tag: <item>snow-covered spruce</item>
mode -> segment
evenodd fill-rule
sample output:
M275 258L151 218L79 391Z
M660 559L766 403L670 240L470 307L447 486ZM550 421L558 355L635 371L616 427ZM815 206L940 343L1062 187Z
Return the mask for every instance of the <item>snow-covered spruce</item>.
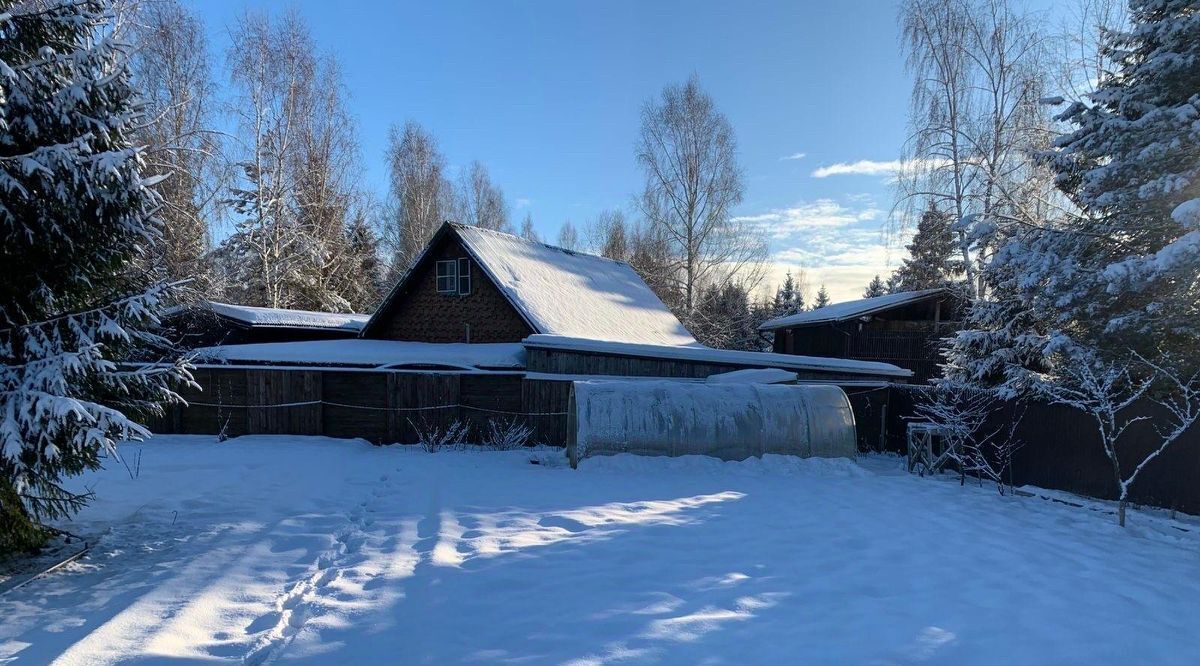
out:
M1056 338L1128 361L1131 349L1149 358L1168 351L1181 358L1200 345L1200 150L1200 23L1190 0L1137 0L1131 4L1130 29L1110 36L1104 50L1117 69L1101 79L1090 98L1075 101L1059 118L1073 127L1043 159L1056 175L1057 187L1073 206L1058 214L1022 214L1025 224L1004 243L985 270L989 299L974 307L967 330L961 333L949 352L950 377L997 384L1018 392L1046 370L1047 351Z
M116 442L144 437L148 432L132 418L174 398L171 382L190 379L182 362L130 366L118 363L129 349L149 349L162 341L145 330L156 321L168 286L156 285L136 261L161 235L154 215L159 201L141 172L141 158L131 139L141 116L126 66L126 53L108 29L112 9L105 0L77 0L42 4L25 4L0 17L0 222L0 261L6 276L0 283L0 550L35 546L44 535L33 526L44 520L67 516L85 504L88 495L66 489L61 479L97 467L102 455L116 455Z

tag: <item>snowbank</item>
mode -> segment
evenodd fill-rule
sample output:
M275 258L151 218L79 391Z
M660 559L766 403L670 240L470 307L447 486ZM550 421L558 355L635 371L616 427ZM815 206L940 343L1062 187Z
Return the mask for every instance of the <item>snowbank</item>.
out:
M525 349L518 343L469 344L463 343L429 343L366 339L331 340L233 345L197 349L198 362L220 362L233 363L244 362L306 364L336 364L375 368L397 368L407 366L434 366L457 369L522 369L525 364Z
M193 663L208 662L314 664L602 663L725 664L1055 664L1191 666L1200 650L1200 521L1154 524L1139 510L1124 531L1107 514L1034 498L996 496L995 490L905 474L898 458L831 460L773 457L730 463L704 458L588 458L578 470L530 464L522 452L426 454L413 447L374 447L360 441L289 437L239 437L219 444L211 438L170 436L124 447L127 460L141 460L135 479L117 462L77 480L97 491L97 502L68 527L94 544L85 560L0 598L0 663L33 664Z
M762 368L733 371L709 376L706 380L709 383L756 383L769 384L793 382L798 379L797 373L773 368Z

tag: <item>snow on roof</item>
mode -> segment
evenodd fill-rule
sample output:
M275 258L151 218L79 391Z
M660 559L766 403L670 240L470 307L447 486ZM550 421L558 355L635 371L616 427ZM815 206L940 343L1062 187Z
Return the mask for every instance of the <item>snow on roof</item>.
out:
M221 316L238 321L250 326L275 327L291 327L350 330L355 331L361 330L371 316L363 314L319 312L312 311L271 308L230 304L213 301L204 301L203 306Z
M802 312L769 320L759 325L759 330L772 330L786 327L811 325L855 318L918 301L931 296L949 292L945 287L908 292L903 292L833 304L814 310Z
M520 343L469 344L465 343L430 343L366 339L329 340L229 345L197 349L198 361L279 363L292 364L328 364L378 368L422 365L468 370L483 368L494 369L523 369L525 365L525 351Z
M699 344L630 266L626 263L530 241L512 235L454 223L455 229L470 253L535 330L539 333L599 340L677 346L693 346Z
M887 363L763 352L721 350L699 345L685 347L681 346L657 345L604 341L551 335L531 335L522 342L527 347L544 348L639 357L673 359L765 367L772 367L823 372L898 377L910 377L912 372Z
M711 375L705 381L709 383L755 383L768 384L794 382L799 378L796 373L776 368L753 368Z

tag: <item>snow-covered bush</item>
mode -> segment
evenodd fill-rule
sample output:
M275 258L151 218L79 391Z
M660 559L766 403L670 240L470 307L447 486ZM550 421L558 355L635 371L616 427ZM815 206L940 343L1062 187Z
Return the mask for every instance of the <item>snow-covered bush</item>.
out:
M469 426L457 419L446 427L429 421L423 417L419 417L416 421L408 420L416 435L418 444L427 452L433 453L446 448L455 449L464 447L469 433Z
M994 391L975 388L959 382L941 381L922 394L914 408L918 416L938 426L939 433L949 446L962 483L967 475L994 482L1001 495L1009 488L1010 472L1013 456L1022 444L1014 435L1024 411L998 425L993 423L1007 406Z
M0 16L0 264L5 272L0 284L0 506L0 549L36 547L46 531L35 528L45 521L70 516L91 497L66 489L61 479L99 466L102 455L116 457L118 442L145 437L149 432L133 418L160 410L161 404L178 398L170 387L175 381L190 381L186 365L164 354L156 365L122 363L136 347L145 351L165 342L147 331L156 324L170 287L157 284L141 260L161 236L154 183L142 177L142 157L132 138L143 120L126 63L126 48L115 40L110 27L112 15L108 0L62 0L11 5Z
M522 420L515 416L508 419L497 418L489 419L482 443L486 448L496 450L512 450L522 448L527 445L532 435L532 429Z

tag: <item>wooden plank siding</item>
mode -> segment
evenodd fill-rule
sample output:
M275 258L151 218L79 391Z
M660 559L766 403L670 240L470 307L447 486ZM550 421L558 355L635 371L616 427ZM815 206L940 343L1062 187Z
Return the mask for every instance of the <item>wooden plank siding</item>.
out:
M533 431L532 440L538 444L565 445L568 438L568 419L566 413L569 409L572 381L564 381L523 379L521 388L522 404L529 424Z
M681 359L665 359L576 351L527 348L527 371L548 374L678 378L703 379L712 375L744 369L776 367L768 363L756 364L719 363ZM801 380L859 381L868 380L886 381L891 378L833 371L799 370L788 368L788 371L795 372Z
M246 372L246 426L249 432L267 434L291 434L302 435L318 433L322 430L322 389L321 372L312 370L264 369ZM268 407L268 405L284 405L293 404L286 407ZM313 402L317 404L295 404Z
M443 429L455 421L462 419L461 409L454 407L449 409L446 405L457 405L460 401L461 375L451 374L414 373L390 373L388 377L386 400L391 410L387 412L387 441L406 444L418 443L417 428L436 428Z
M376 372L321 372L322 382L322 395L325 402L322 411L322 434L332 437L349 438L361 438L377 444L395 440L391 434L388 408L390 373Z
M189 406L169 406L163 416L145 419L153 432L193 434L293 434L365 439L373 443L416 443L418 427L445 428L457 420L467 423L475 440L486 431L489 419L525 421L538 432L535 442L563 445L565 414L527 418L529 412L564 411L560 399L570 382L547 382L558 387L541 389L534 386L544 382L526 382L520 373L483 374L391 371L356 371L296 368L236 368L200 367L192 373L203 389L184 389L180 393ZM319 404L283 406L315 401Z

